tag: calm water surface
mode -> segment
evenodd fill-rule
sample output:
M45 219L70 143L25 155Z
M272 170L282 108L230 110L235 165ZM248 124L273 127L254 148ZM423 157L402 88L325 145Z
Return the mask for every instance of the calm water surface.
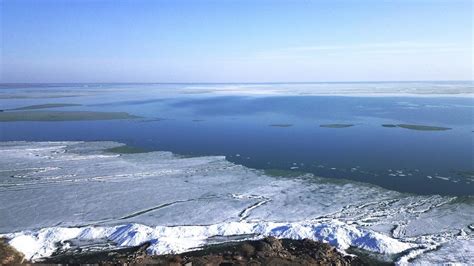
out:
M36 104L57 103L79 103L83 106L56 108L47 110L63 110L122 111L143 117L135 120L57 122L0 122L0 141L22 140L47 141L64 140L108 140L117 141L151 150L165 150L186 155L224 155L232 162L259 169L275 169L313 173L319 176L348 179L375 184L389 189L420 194L474 195L473 138L473 120L474 102L471 97L417 97L403 96L377 97L360 95L352 96L270 94L266 95L230 94L215 93L217 85L197 91L170 84L162 85L118 84L85 86L77 84L73 85L9 86L5 84L0 91L0 108L5 109ZM382 127L381 124L418 124L452 128L445 131L420 131L401 128ZM320 124L350 124L354 126L345 128L324 128Z

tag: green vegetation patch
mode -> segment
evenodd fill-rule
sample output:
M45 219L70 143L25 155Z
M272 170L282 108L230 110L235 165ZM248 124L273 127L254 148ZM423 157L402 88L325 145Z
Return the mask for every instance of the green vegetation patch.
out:
M52 103L48 104L32 105L28 106L11 109L9 110L29 110L42 109L53 108L62 107L81 106L81 104L76 104L58 103Z
M355 126L352 124L323 124L321 125L320 126L320 127L329 128L345 128Z
M30 121L76 121L99 120L129 119L140 118L137 116L131 115L125 112L103 112L81 111L15 111L13 112L0 112L0 122Z
M292 124L271 124L268 126L275 127L290 127L294 125Z
M440 131L449 130L452 128L433 126L421 125L403 124L398 124L397 126L402 128L414 130L425 131Z
M144 153L149 152L151 151L138 147L131 146L125 145L121 146L111 148L104 150L105 152L121 154L127 154Z

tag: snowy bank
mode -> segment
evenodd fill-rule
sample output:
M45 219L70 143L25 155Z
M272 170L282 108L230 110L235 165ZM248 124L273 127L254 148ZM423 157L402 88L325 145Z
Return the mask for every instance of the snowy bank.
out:
M403 242L373 231L363 229L337 221L321 222L283 223L265 222L254 223L242 222L233 222L202 226L158 226L152 227L139 224L128 224L110 227L90 226L79 228L53 227L43 229L36 231L25 231L2 235L10 240L9 244L24 254L27 259L35 261L41 258L50 256L60 247L62 251L71 248L70 241L111 241L120 247L127 247L138 246L146 242L151 242L147 252L157 255L184 252L206 245L212 237L220 236L224 242L226 237L243 235L251 239L271 236L279 238L302 239L308 238L312 240L325 242L344 250L350 247L355 247L369 251L385 254L396 254L417 246L416 244Z

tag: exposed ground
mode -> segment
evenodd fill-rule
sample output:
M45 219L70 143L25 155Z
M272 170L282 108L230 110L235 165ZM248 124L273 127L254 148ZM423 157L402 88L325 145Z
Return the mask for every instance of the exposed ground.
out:
M352 124L323 124L321 125L320 126L320 127L329 128L345 128L355 126Z
M189 252L177 255L172 255L152 256L146 255L147 244L137 247L105 252L106 251L84 254L79 253L71 254L59 254L44 261L46 263L85 263L118 264L128 263L168 265L365 265L363 261L356 257L342 254L328 244L313 241L308 239L302 240L293 240L285 239L281 240L273 238L266 238L261 240L237 242L218 245L212 245L201 250Z
M5 239L0 238L0 265L18 264L23 263L23 255L17 251L7 244L6 243Z
M77 104L59 103L51 103L47 104L43 104L26 106L12 109L9 110L29 110L42 109L53 108L62 107L81 106L81 104Z
M128 119L137 118L139 117L123 112L103 112L81 111L14 111L10 112L0 112L0 122L28 121L75 121L98 120Z
M397 127L414 130L423 131L439 131L450 130L451 128L435 126L422 125L406 124L382 124L383 128L384 127L392 128Z
M291 124L272 124L268 126L275 127L290 127L293 125Z

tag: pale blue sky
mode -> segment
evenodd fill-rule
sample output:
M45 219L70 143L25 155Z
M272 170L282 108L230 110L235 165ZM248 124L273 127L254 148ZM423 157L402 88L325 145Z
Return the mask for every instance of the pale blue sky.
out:
M252 0L244 1L222 0L207 1L189 0L148 1L144 0L1 0L1 57L0 82L233 82L411 80L471 80L473 57L473 1L469 0L345 0L296 0L278 1Z

